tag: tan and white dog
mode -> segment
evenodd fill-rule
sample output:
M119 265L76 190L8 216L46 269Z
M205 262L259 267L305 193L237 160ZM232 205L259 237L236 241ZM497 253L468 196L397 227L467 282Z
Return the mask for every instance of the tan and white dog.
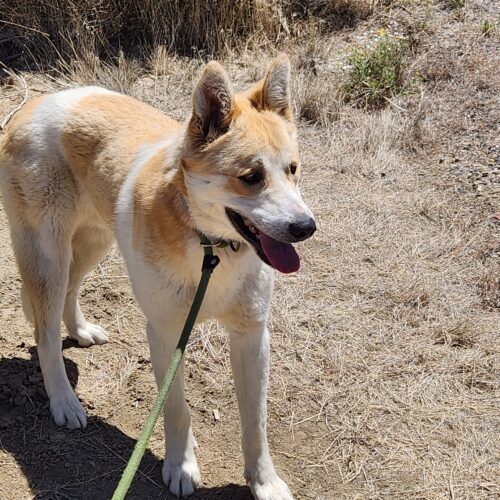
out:
M222 261L213 274L198 320L217 318L230 332L231 358L242 425L245 477L256 499L292 499L290 491L276 473L268 449L266 430L266 395L268 382L269 336L266 325L273 281L273 269L291 273L299 268L299 258L291 244L310 237L316 225L298 190L300 167L289 92L290 62L283 54L274 60L265 77L246 92L234 94L227 74L217 62L207 64L194 90L192 116L183 126L153 108L124 95L94 87L70 89L31 100L13 118L0 149L0 177L3 201L10 223L12 241L23 283L23 309L34 324L39 359L55 423L75 429L86 425L85 412L70 385L63 364L60 327L62 318L71 337L82 346L106 343L108 334L100 327L85 320L76 297L83 278L105 256L115 236L126 261L134 292L148 320L147 333L156 380L161 381L177 342L199 279L203 253L196 230L213 240L233 241L233 245L214 249ZM181 370L165 408L164 419L167 453L161 475L173 494L189 496L200 482L190 415L184 394L184 378Z

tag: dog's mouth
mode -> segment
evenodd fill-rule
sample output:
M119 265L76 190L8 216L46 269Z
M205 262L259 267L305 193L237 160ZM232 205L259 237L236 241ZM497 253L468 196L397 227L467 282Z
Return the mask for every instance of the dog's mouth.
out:
M261 231L249 220L230 208L226 208L225 211L231 223L240 236L241 236L255 249L258 256L267 264L283 273L290 273L298 271L300 267L300 259L292 244L279 241L267 235Z

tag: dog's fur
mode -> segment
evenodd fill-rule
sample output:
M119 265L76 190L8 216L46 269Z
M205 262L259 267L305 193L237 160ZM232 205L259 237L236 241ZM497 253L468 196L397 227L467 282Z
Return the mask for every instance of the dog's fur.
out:
M126 96L95 87L72 89L30 100L13 118L0 149L0 178L4 204L10 223L12 241L23 284L22 294L24 313L33 321L40 363L54 421L71 428L86 427L85 412L67 380L61 352L60 324L63 319L70 336L82 346L106 343L108 334L100 327L85 321L76 297L83 277L105 256L115 236L126 261L135 295L148 319L147 331L156 381L161 382L198 284L203 253L195 229L214 240L223 239L242 243L238 253L228 247L215 250L222 261L213 274L198 320L217 318L230 332L231 358L242 424L245 476L256 499L291 499L290 490L276 473L269 454L266 433L266 394L268 381L269 337L266 324L274 274L226 215L227 207L244 216L244 220L277 240L290 243L308 237L314 230L314 222L298 191L298 153L289 93L290 63L283 54L273 61L265 77L245 93L234 94L227 74L218 63L209 62L194 90L192 116L183 126L150 107ZM188 496L200 481L189 410L184 397L184 379L182 370L172 388L164 413L167 456L163 468L163 480L174 494ZM307 217L309 230L298 236L290 233L290 226ZM257 169L264 179L254 183L244 179Z

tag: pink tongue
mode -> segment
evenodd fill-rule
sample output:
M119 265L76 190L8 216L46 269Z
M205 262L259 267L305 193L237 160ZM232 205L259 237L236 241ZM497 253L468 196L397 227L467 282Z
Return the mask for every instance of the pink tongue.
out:
M291 244L280 242L260 232L260 243L265 254L274 268L283 273L290 273L298 271L300 267L300 259L297 253Z

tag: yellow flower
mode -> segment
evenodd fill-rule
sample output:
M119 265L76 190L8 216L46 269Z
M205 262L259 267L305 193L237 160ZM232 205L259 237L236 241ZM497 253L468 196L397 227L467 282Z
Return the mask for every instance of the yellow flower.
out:
M387 30L386 32L385 28L380 28L378 31L378 35L383 37L387 35Z

